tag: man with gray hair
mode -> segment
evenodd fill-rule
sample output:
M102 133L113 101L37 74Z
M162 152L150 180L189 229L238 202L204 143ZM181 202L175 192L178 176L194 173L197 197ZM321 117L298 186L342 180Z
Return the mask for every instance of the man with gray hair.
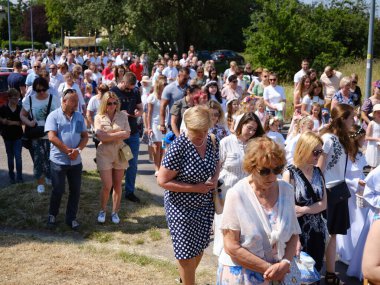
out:
M88 140L88 135L86 125L82 114L76 111L78 107L78 96L74 89L66 89L63 94L61 107L51 112L47 118L45 125L45 130L48 134L49 141L51 142L50 157L50 161L52 185L52 190L50 200L49 212L47 226L53 228L56 224L56 218L58 214L62 197L65 191L65 182L67 177L69 188L69 193L66 211L66 224L74 230L79 229L79 224L76 217L78 209L80 195L82 171L81 152L86 145Z

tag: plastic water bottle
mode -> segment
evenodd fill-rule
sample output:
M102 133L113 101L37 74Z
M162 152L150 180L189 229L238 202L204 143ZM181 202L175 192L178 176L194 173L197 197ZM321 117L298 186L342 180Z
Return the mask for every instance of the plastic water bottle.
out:
M166 149L166 144L165 137L163 137L162 140L162 149Z

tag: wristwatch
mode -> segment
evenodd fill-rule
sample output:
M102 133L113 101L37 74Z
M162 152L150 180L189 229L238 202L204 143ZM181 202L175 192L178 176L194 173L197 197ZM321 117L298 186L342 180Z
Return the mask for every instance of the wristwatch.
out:
M76 148L76 150L77 150L80 155L81 153L81 149L80 148Z

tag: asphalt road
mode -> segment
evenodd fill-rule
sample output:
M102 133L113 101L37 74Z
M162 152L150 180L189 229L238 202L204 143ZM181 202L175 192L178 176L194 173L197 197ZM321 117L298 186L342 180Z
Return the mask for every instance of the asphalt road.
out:
M147 144L141 144L140 149L138 169L137 184L141 185L152 193L156 199L163 204L163 189L158 186L154 175L154 167L149 161L147 149ZM9 185L7 165L7 161L4 143L2 139L0 139L0 190ZM83 170L96 170L96 165L93 160L95 156L95 147L91 137L87 146L82 152ZM33 181L33 165L29 153L26 149L23 149L22 158L23 156L23 174L24 182ZM345 276L347 267L344 263L337 262L336 270L339 274L342 281L349 285L359 285L363 284L359 280ZM216 257L212 255L212 246L211 244L205 252L204 259L216 262ZM30 190L32 191L36 191L33 186ZM31 187L28 182L25 187ZM138 197L138 192L136 194Z

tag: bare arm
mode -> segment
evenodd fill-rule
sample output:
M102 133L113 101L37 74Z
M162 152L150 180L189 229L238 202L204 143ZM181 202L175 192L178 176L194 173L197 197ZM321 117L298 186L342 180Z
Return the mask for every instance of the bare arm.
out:
M167 190L174 192L186 192L201 193L205 194L209 192L209 191L213 189L213 185L206 183L191 184L178 181L175 179L178 173L177 171L170 170L162 166L161 165L157 179L157 182L159 186Z
M380 234L380 220L376 220L372 225L369 232L366 242L363 254L362 269L364 277L368 279L373 285L380 285L380 248L378 245L378 241Z
M146 124L148 131L149 135L152 131L152 127L151 123L152 117L153 108L153 104L149 103L146 105L148 105L147 116L147 120ZM155 95L150 95L153 96Z
M361 111L361 117L367 124L367 126L370 122L370 119L368 117L368 113L364 111Z
M264 99L264 101L265 105L274 110L276 110L278 109L269 102L269 101Z
M338 105L338 101L336 99L332 99L331 103L331 107L330 111L334 109L332 108L334 108Z
M22 107L20 114L20 118L21 120L26 126L33 127L36 125L36 121L34 120L32 121L28 119L28 117L29 113L23 108Z
M177 126L178 118L179 120L178 116L172 114L171 117L171 125L173 133L177 136L175 137L179 137L180 133L180 131Z
M160 109L160 127L165 126L166 109L167 105L168 107L169 102L170 101L162 98L161 100Z
M306 111L306 108L307 104L305 104L301 103L301 114L306 116L310 115L310 113Z
M89 110L87 110L86 116L88 121L92 127L93 125L94 127L94 122L93 118L94 112Z
M223 230L223 235L224 249L234 262L240 265L253 271L259 272L259 273L263 274L270 268L272 264L258 257L240 245L240 231L232 230Z

